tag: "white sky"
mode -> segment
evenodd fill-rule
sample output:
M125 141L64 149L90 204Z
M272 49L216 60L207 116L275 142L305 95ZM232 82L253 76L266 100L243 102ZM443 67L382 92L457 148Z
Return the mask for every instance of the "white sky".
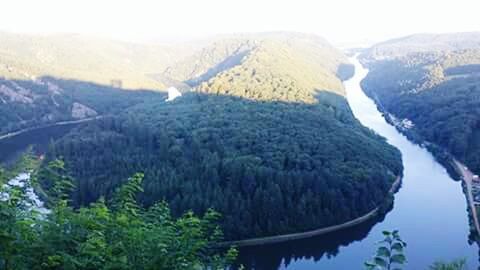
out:
M0 18L0 29L13 32L46 33L65 32L86 33L130 40L151 39L167 36L172 37L192 36L196 37L221 33L274 31L281 30L315 33L325 37L332 42L339 43L366 41L380 41L384 39L420 32L449 32L480 31L480 0L315 0L236 0L87 0L0 0L1 13Z

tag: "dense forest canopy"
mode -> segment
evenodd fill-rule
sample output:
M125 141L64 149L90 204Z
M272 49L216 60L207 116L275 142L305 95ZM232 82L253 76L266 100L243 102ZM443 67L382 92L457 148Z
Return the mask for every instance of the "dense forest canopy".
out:
M299 92L314 89L343 92L343 87L335 73L339 72L344 80L353 74L345 66L351 66L343 54L318 36L298 33L290 33L275 32L271 33L234 35L217 40L197 53L170 67L164 72L165 76L186 82L193 87L200 85L200 89L222 94L227 91L239 91L243 89L247 92L227 93L239 96L246 97L253 91L260 92ZM287 93L277 93L275 98L285 100ZM254 96L250 98L268 100L273 97L258 97ZM289 101L301 101L291 96ZM289 85L296 82L300 85ZM299 90L298 87L309 88Z
M477 44L476 49L467 49L446 51L416 52L411 52L402 57L395 54L385 57L376 58L375 54L363 54L363 60L371 70L363 84L366 92L377 100L389 112L402 119L406 118L411 120L415 126L412 131L418 133L427 140L438 144L444 147L458 158L466 163L474 171L480 174L480 51L480 46L474 38L465 44ZM441 39L445 43L449 40L447 35ZM479 37L480 35L470 34L470 37ZM407 47L406 51L416 49ZM377 48L382 49L382 43ZM451 38L455 40L455 36Z
M286 46L281 43L274 40L269 42L265 41L258 45L253 49L243 59L239 64L225 71L221 72L214 77L203 83L198 87L199 91L215 94L222 94L239 96L255 100L278 100L294 102L315 102L315 90L327 90L344 96L343 86L340 80L335 74L336 70L330 70L323 59L320 53L314 54L304 50L295 50L295 46Z
M352 114L344 98L331 93L319 94L322 102L314 104L275 102L256 102L234 97L191 93L174 102L166 104L156 101L134 107L119 117L101 120L71 134L52 146L49 158L64 157L69 171L78 181L74 199L77 204L86 204L112 192L131 171L145 172L144 193L140 200L148 206L162 199L169 202L173 213L178 214L189 208L200 214L211 207L223 214L223 228L228 238L233 239L301 231L340 223L367 213L385 200L392 183L402 170L399 152L387 144L385 140L359 124Z

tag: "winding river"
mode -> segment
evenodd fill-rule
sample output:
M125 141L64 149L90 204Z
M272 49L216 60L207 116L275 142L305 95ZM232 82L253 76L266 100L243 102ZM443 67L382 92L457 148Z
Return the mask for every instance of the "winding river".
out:
M479 262L479 247L469 239L470 229L466 198L462 190L461 184L450 178L446 171L433 157L428 151L410 142L393 127L386 122L372 100L361 91L360 82L368 73L356 59L351 59L356 68L355 76L345 83L348 101L354 114L361 123L387 138L388 142L400 149L403 155L404 169L403 183L395 198L393 208L384 216L377 217L354 227L326 235L303 240L240 249L240 261L249 269L267 270L288 269L294 270L325 269L343 270L363 269L363 262L371 257L376 249L375 244L381 239L381 231L398 229L403 239L408 243L407 252L408 263L405 269L421 270L426 269L435 260L449 260L457 258L466 258L470 269L477 269ZM76 125L45 128L32 131L0 141L0 163L12 159L29 145L34 145L34 151L39 155L46 150L49 142L62 136Z
M404 176L402 186L396 194L392 210L383 217L379 217L366 223L325 236L279 244L244 248L240 250L241 261L248 268L263 270L289 269L293 270L326 269L344 270L351 269L363 269L363 262L371 258L376 249L375 244L382 238L381 231L398 229L403 240L409 243L406 252L408 263L405 269L421 270L426 269L434 260L449 260L457 258L465 258L470 269L477 269L479 262L479 246L470 240L470 229L466 198L463 192L461 183L453 180L428 151L411 142L385 121L374 102L363 93L360 83L368 72L354 57L350 61L355 64L355 76L344 83L346 88L348 101L356 118L365 126L369 127L387 139L389 143L397 147L402 152L404 167Z

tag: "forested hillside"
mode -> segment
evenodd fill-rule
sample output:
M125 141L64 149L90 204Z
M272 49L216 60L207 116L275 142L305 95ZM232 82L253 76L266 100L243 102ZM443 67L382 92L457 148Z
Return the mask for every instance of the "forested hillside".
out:
M149 97L143 93L128 93L120 90L148 89L154 91L174 86L184 92L201 84L201 91L221 93L236 87L237 95L263 99L274 98L293 101L306 100L313 101L313 87L342 91L341 82L332 74L338 71L342 78L349 76L348 65L340 53L319 37L294 33L274 33L219 36L206 40L171 45L138 44L115 41L80 35L24 35L0 33L0 135L26 128L42 126L61 121L81 119L99 115L116 113ZM258 91L272 93L263 97ZM303 77L301 81L291 79ZM245 93L238 92L241 87Z
M67 80L50 77L43 77L35 80L24 80L0 79L0 135L16 131L27 128L43 126L63 121L79 120L93 117L103 115L115 114L152 96L160 96L164 98L165 94L148 91L130 91L83 81Z
M163 199L169 203L175 217L191 208L196 213L201 214L211 207L223 214L222 226L228 239L237 239L302 231L340 223L365 214L386 201L391 184L402 171L400 153L382 138L360 125L350 110L337 71L347 63L345 57L322 40L309 36L293 34L290 38L281 42L287 34L278 35L267 34L261 41L247 39L237 44L256 44L235 64L224 65L221 71L210 74L194 84L187 78L181 79L195 87L196 92L186 93L172 102L164 102L163 98L153 96L115 116L103 119L73 132L52 146L46 160L63 157L68 171L77 181L73 198L76 205L84 205L104 195L110 197L117 186L133 172L145 173L144 187L145 193L139 199L147 206ZM196 61L210 65L199 65L201 72L179 72L186 74L198 74L218 66L221 56L212 61L201 57ZM42 184L47 190L52 187L47 181ZM227 41L218 44L232 44Z
M369 95L373 97L389 112L401 119L410 119L414 125L411 130L427 140L438 144L444 147L476 172L480 174L480 46L478 42L480 34L469 33L466 42L456 43L458 37L464 35L446 35L433 40L434 44L438 44L441 48L452 49L476 46L476 48L458 50L430 51L415 52L418 46L406 47L402 49L410 53L400 56L393 54L388 56L378 57L370 51L363 55L363 61L370 68L370 72L362 84ZM394 41L385 43L390 47L405 46L401 41L398 45ZM374 47L374 51L383 50L383 44ZM430 41L425 39L421 48L426 48ZM459 46L452 47L452 43Z
M352 75L352 71L345 68L348 62L342 54L323 39L317 36L298 33L272 32L273 33L229 35L215 39L208 45L191 56L167 68L163 75L170 78L185 82L193 87L203 83L202 88L217 91L233 88L257 88L257 91L270 92L279 92L289 90L280 88L289 86L292 91L299 91L296 86L288 85L293 80L306 84L299 87L308 87L302 91L316 87L320 90L324 89L341 91L342 87L334 73L340 72L340 78L345 79ZM237 96L246 96L246 93L236 93ZM290 80L286 82L280 81L280 78ZM249 89L245 91L253 91Z
M255 100L277 100L295 102L315 102L315 92L325 90L344 96L343 86L339 78L334 75L343 59L346 63L346 59L338 58L335 63L333 59L336 54L332 54L329 59L321 54L324 51L320 48L301 47L302 43L295 46L283 44L281 40L269 40L259 44L246 55L239 64L214 76L207 81L199 84L198 91L214 94L222 94L239 96Z
M61 121L76 120L104 114L116 113L149 97L144 92L128 93L122 89L135 90L139 89L164 90L169 84L151 76L165 69L179 59L192 53L193 49L189 44L165 45L128 43L81 35L69 34L45 35L25 35L0 32L0 135L26 128L43 126Z
M320 104L286 103L260 103L232 97L191 94L174 103L164 104L156 102L130 110L121 117L102 120L74 133L55 144L50 153L50 158L64 157L70 172L79 180L75 201L80 204L86 204L105 194L110 194L119 183L123 176L135 171L145 172L145 194L140 198L147 206L163 198L170 203L173 213L178 214L189 208L200 214L210 207L224 214L223 226L227 236L232 239L299 231L340 223L364 214L385 200L391 184L402 169L398 151L387 145L383 139L364 128L354 119L344 98L326 93L321 98L328 100Z
M477 32L465 32L461 33L441 34L415 34L408 36L390 40L374 45L366 50L367 52L364 56L372 57L374 59L378 59L405 56L411 53L417 53L424 52L428 53L435 52L445 52L459 50L475 49L480 47L480 34Z

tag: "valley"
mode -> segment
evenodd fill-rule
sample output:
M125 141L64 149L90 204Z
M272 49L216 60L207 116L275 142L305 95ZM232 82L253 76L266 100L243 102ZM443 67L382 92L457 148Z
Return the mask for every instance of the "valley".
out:
M370 257L383 232L398 229L407 244L408 269L425 269L440 258L448 261L464 257L469 266L479 266L479 226L472 179L480 170L480 85L480 34L470 33L437 35L421 34L379 43L350 58L319 36L292 32L268 32L223 35L197 41L166 45L138 44L75 35L35 36L0 33L0 164L0 192L12 194L14 200L0 200L0 212L5 214L5 238L0 233L0 242L15 246L15 237L21 238L23 254L0 249L0 265L16 265L22 269L46 257L50 266L81 264L78 269L95 269L105 264L116 269L120 258L129 267L170 269L174 266L185 265L186 269L218 269L230 264L258 270L297 269L358 269ZM27 172L29 180L52 212L41 219L34 213L28 214L21 204L22 185L8 188L8 180ZM152 241L143 241L150 235L161 244L161 249ZM22 164L36 164L27 170L19 171ZM57 226L74 228L55 232ZM41 245L48 245L41 253L36 250ZM120 234L125 241L115 243ZM179 254L182 264L171 254ZM12 257L2 261L4 253ZM20 227L23 234L14 235Z
M374 102L361 92L360 82L367 72L357 63L354 77L345 82L347 98L354 115L365 126L386 137L387 141L400 149L404 166L402 184L394 200L393 205L384 212L351 227L324 235L314 236L301 240L293 240L283 243L246 247L240 248L240 262L249 269L254 266L258 269L309 269L337 267L348 268L359 266L368 256L372 247L379 239L379 235L382 230L394 228L400 229L404 238L410 244L409 251L410 265L415 268L423 269L439 256L446 259L466 256L470 265L476 265L478 261L476 244L470 245L468 239L474 237L470 231L467 208L467 200L459 184L450 178L444 168L435 161L431 154L424 149L410 142L392 126L386 123ZM430 248L428 239L448 242L449 245L436 247L431 258L421 252L425 248ZM429 213L437 218L421 219L421 213ZM33 144L39 137L31 136L29 142L23 141L22 144ZM44 148L43 153L47 153L47 148ZM448 223L441 222L446 218ZM449 230L449 234L441 233ZM443 201L446 196L449 201ZM45 140L47 145L50 140ZM409 221L418 220L414 223ZM172 104L168 106L179 106Z

